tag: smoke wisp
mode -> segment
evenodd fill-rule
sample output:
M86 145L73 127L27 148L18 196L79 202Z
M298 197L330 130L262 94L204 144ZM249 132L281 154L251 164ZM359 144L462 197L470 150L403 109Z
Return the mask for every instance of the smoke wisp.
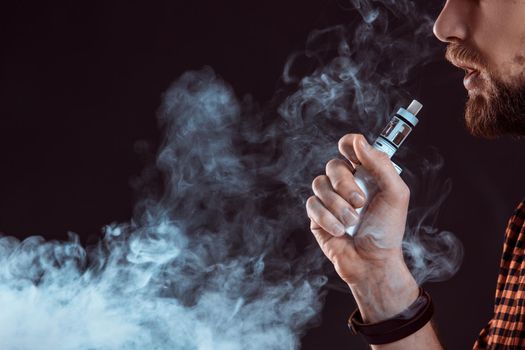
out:
M104 228L103 238L96 246L84 248L73 234L68 242L46 241L38 236L21 241L9 236L0 236L0 348L10 350L78 349L84 350L187 349L210 350L297 349L301 335L307 327L317 322L323 299L322 287L327 281L323 267L325 260L309 236L304 204L311 191L311 179L323 172L326 161L337 156L337 140L347 132L360 132L372 137L384 123L396 104L408 98L403 86L408 82L411 69L431 56L434 50L428 42L431 20L424 16L417 21L408 15L418 9L412 1L375 1L355 0L347 4L357 10L355 22L312 32L308 39L305 52L291 55L283 74L284 87L268 108L260 109L249 96L239 100L229 85L208 68L183 74L165 93L158 117L165 136L153 165L144 171L144 180L158 172L163 181L158 191L145 181L132 219L126 223L113 223ZM413 209L404 249L419 281L448 277L456 271L461 259L460 253L449 254L458 241L450 234L434 234L428 239L432 221L444 196L443 192L430 208ZM312 68L307 75L300 75L299 58L304 55ZM424 170L436 174L440 166L425 162Z

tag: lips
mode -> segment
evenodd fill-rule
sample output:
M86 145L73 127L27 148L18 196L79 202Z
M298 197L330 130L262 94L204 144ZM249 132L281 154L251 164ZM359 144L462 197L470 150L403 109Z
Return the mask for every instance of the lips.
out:
M482 86L483 80L482 81L480 70L474 68L462 62L457 62L451 61L455 66L464 70L465 72L465 76L463 82L466 89L470 92L477 90Z
M481 86L482 81L480 77L480 72L477 70L466 68L466 74L463 81L465 87L468 91L472 91L477 89Z
M465 76L463 82L466 89L470 92L478 90L483 82L481 75L481 70L474 68L474 65L468 63L462 60L459 60L452 56L446 58L455 66L465 71Z

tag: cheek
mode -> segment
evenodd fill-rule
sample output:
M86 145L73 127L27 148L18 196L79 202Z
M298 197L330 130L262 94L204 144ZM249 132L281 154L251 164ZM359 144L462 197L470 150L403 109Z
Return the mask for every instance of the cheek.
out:
M525 78L525 45L523 49L507 50L505 53L502 47L500 51L490 51L485 56L487 66L485 68L487 69L486 76L510 85L521 84ZM496 46L493 50L498 50Z
M490 73L499 79L506 82L511 82L521 75L525 66L525 1L509 1L496 0L492 1L481 1L476 13L471 29L472 38L486 60Z
M501 64L496 72L497 73L496 77L502 82L506 83L510 86L522 86L525 79L525 45L522 49L518 50L514 54L510 59L506 60Z
M512 76L517 78L513 81L521 86L525 80L525 35L522 36L520 47L514 58L512 65L512 73L511 71Z

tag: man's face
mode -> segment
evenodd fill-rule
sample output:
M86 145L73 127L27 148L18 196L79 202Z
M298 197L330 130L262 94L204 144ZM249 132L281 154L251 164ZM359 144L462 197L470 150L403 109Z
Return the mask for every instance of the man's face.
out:
M447 0L445 5L434 26L434 32L438 39L449 44L446 57L455 65L466 70L464 83L469 95L465 115L467 126L474 135L488 137L506 134L525 136L525 0Z

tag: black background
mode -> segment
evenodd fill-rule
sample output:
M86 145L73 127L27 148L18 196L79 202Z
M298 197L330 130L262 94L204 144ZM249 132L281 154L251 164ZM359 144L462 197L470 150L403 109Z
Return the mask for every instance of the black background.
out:
M146 139L155 145L160 136L155 116L163 91L184 71L210 65L241 95L251 92L261 103L269 99L279 81L284 62L292 51L303 47L307 34L313 29L344 22L349 14L334 1L209 1L189 2L172 0L151 2L127 1L71 2L53 3L17 1L1 11L0 28L0 231L20 238L38 234L50 239L65 239L68 230L76 232L84 239L99 235L101 226L116 221L125 221L131 217L134 194L129 182L139 174L143 164L135 150L137 141ZM440 59L422 72L419 99L425 103L425 119L411 141L413 146L435 146L445 158L444 176L452 177L453 190L442 209L438 226L455 232L465 244L466 252L463 267L454 278L446 282L427 285L437 304L436 320L443 340L449 349L466 349L472 346L477 334L490 317L498 264L506 221L523 195L521 180L524 168L520 161L521 143L507 139L488 141L470 137L463 127L462 112L466 95L461 82L462 74ZM303 338L302 349L365 349L361 341L350 336L345 321L354 306L351 295L330 290L319 327L310 330Z

